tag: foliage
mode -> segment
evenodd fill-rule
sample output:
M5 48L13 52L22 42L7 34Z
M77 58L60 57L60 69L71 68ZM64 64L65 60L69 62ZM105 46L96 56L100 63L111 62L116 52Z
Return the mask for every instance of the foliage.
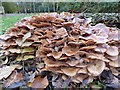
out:
M24 2L18 4L20 8L19 8L21 12L28 13L33 12L31 13L36 12L36 13L39 12L61 12L65 11L76 12L80 12L95 13L116 13L120 12L120 7L119 9L120 3L116 2L48 2L50 3L46 2L29 2L25 3L27 2L22 3Z
M5 13L13 13L17 12L17 5L15 3L11 2L3 2L2 6L3 4L5 11Z
M94 13L119 13L120 11L120 7L119 9L120 3L118 2L15 2L17 3L9 2L3 2L3 5L5 9L6 14L7 13L13 13L17 12L22 13L32 13L47 12L61 12L66 11L75 12L79 12Z

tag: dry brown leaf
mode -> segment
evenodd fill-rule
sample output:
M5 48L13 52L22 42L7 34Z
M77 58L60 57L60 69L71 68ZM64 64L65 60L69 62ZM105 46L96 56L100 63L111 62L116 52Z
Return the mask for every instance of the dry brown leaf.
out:
M12 72L15 68L19 68L21 66L19 65L13 65L9 66L5 66L1 68L0 69L0 80L4 78L7 78Z
M31 32L27 32L29 33L26 33L22 39L22 43L24 43L26 40L27 39L30 37L31 37Z
M22 73L17 73L19 72L15 71L10 75L9 79L8 77L4 84L5 87L7 87L16 82L18 82L22 80L24 79L22 78L24 78Z
M18 46L21 46L22 44L22 38L17 38L15 41Z
M22 56L23 55L19 56L16 58L16 61L22 61L30 59L33 59L35 57L32 55L28 55Z
M35 78L35 79L32 83L31 87L34 88L43 89L47 87L49 83L47 77L41 78L43 77L39 76Z
M11 49L8 49L9 52L14 53L21 53L21 50L19 49L9 48Z

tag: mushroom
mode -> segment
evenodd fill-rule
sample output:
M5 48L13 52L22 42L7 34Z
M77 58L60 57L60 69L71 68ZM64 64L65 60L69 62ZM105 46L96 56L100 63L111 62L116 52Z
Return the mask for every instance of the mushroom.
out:
M69 66L67 64L61 61L55 61L54 59L50 58L46 58L44 61L45 64L49 67L54 67L65 66Z
M94 51L102 53L106 52L107 49L103 47L99 47L101 46L94 48Z
M81 82L86 78L89 76L86 74L77 74L77 75L73 77L76 79L80 82Z
M66 45L66 43L62 50L62 53L68 55L66 56L71 56L76 54L79 50L79 47L76 45Z
M54 34L58 37L64 37L68 35L68 34L65 28L61 27L63 28L56 29L56 34Z
M71 66L76 66L79 62L80 64L80 60L76 60L70 61L70 60L65 63L69 64Z
M80 68L72 67L63 67L60 69L64 72L63 73L69 76L75 76L77 73L79 69Z
M88 74L88 72L85 66L84 68L80 68L78 72L78 73L87 74Z
M118 47L114 46L112 46L108 48L106 52L109 56L117 56L119 54L118 49Z
M117 59L116 61L113 61L109 62L109 65L113 67L119 67L119 63Z
M101 74L105 67L105 63L106 62L97 60L95 61L90 64L89 64L87 68L90 73L94 76L97 76Z
M47 54L47 56L52 56L56 59L58 59L62 56L62 52L53 51L52 53Z

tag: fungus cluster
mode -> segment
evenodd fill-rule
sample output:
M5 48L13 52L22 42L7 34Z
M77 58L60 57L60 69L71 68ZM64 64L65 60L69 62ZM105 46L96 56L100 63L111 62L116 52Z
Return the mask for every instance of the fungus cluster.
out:
M61 75L61 80L65 80L69 78L71 79L71 82L78 83L84 82L82 81L86 79L87 79L89 83L98 77L105 70L112 70L112 73L117 76L119 74L117 70L115 69L119 67L118 61L119 63L119 45L120 41L118 37L119 33L117 28L109 27L108 27L104 24L100 23L93 26L91 25L89 20L85 18L79 18L79 15L75 14L65 13L58 14L56 13L53 13L49 14L43 14L24 18L20 22L16 23L14 27L10 28L5 34L0 36L0 45L1 65L0 69L1 70L7 66L10 66L14 64L18 64L22 66L21 62L25 62L29 63L29 61L33 63L30 63L30 66L34 65L35 69L36 68L35 72L35 76L45 71L48 71L56 75ZM31 81L32 84L27 86L34 87L39 87L35 85L34 84L35 80ZM49 83L46 77L45 78L46 83L47 81L47 85L43 85L45 89ZM6 58L8 59L6 63L2 63L4 61L2 57ZM7 77L4 77L0 78L1 79L6 78L9 76L7 74ZM42 77L37 77L38 80ZM0 71L0 75L2 72ZM13 71L16 67L12 70ZM52 84L55 85L55 83Z

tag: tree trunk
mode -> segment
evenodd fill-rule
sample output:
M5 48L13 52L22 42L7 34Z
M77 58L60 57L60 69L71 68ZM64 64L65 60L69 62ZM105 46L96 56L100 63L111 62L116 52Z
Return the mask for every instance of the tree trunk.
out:
M56 2L56 11L58 11L59 6L59 2Z
M55 10L55 2L53 2L53 10L55 13L56 8Z

